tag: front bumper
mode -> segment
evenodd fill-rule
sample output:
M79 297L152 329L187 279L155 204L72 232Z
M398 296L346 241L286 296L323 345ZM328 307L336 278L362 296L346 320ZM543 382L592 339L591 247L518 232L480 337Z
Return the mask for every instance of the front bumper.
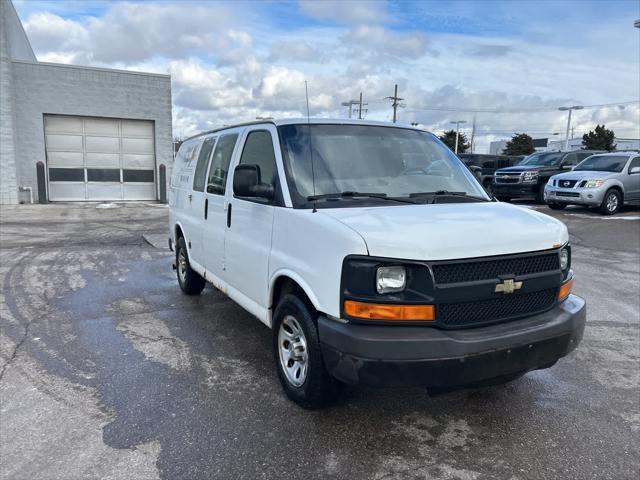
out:
M492 184L493 190L493 194L497 196L501 196L513 198L524 197L534 197L538 194L539 184L535 183L516 183L508 184L496 183L495 180Z
M547 186L544 193L546 203L558 203L573 204L593 206L598 206L602 203L606 189L598 188L588 189L584 188L578 189L563 189Z
M322 316L317 320L325 365L331 375L346 383L376 386L395 386L410 385L437 388L449 388L480 385L514 377L528 371L550 366L575 348L582 338L586 320L586 302L581 298L572 294L566 300L549 311L523 319L484 327L459 330L443 330L426 326L384 326L341 323Z

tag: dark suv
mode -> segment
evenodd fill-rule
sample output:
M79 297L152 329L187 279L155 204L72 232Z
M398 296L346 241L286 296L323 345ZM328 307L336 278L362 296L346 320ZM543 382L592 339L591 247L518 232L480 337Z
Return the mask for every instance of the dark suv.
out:
M536 152L528 156L515 166L496 170L493 181L493 194L500 200L507 201L513 198L535 198L539 203L544 203L544 187L551 176L571 169L584 159L602 151L592 151L580 150L568 152Z
M492 184L495 170L500 169L518 164L525 156L519 155L494 155L480 154L465 153L457 155L472 171L491 197L493 194Z

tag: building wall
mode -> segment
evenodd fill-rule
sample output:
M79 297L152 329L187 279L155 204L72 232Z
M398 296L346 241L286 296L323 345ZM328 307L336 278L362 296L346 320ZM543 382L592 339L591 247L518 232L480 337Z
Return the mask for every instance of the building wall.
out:
M166 165L168 182L173 161L172 148L171 85L170 76L44 63L18 62L12 63L15 101L19 107L16 111L14 126L15 132L15 152L19 186L32 186L35 196L37 192L36 173L36 162L45 162L44 126L43 121L44 114L55 114L151 120L155 121L156 178L159 178L158 167L162 164Z
M616 150L640 150L640 139L635 139L615 138L614 143L616 146ZM579 150L583 148L582 141L582 137L578 137L569 139L568 147L568 151ZM564 140L558 141L550 141L547 150L564 150L565 143Z
M20 59L30 61L35 61L35 56L13 6L8 0L0 0L0 204L12 204L18 202L18 186L15 151L15 98L13 92L13 82L12 59Z

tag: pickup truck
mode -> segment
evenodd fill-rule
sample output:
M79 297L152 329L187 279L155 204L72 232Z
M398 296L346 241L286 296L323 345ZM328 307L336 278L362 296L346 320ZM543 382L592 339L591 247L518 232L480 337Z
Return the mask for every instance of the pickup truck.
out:
M463 153L458 156L475 174L489 196L493 196L493 179L496 170L516 165L525 157L520 155L491 155L483 154ZM477 168L481 169L477 174L475 170Z
M571 249L566 225L548 215L492 200L462 162L435 135L415 128L379 122L318 119L288 119L255 122L203 133L183 142L175 160L170 185L169 246L174 251L178 285L186 295L200 295L208 281L271 329L274 366L286 395L305 408L317 408L332 402L343 384L383 386L418 385L440 390L508 382L534 369L548 368L579 345L587 318L585 301L572 293Z
M544 189L546 184L551 176L570 170L587 157L602 152L594 151L579 150L570 152L535 152L525 158L515 166L496 170L493 183L493 193L499 200L508 201L513 198L533 198L539 203L544 203Z

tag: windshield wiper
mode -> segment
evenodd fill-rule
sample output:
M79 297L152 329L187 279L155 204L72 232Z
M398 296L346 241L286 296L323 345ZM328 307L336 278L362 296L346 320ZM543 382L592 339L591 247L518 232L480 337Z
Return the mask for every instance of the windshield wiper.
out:
M390 197L386 194L382 193L347 191L340 192L307 196L307 201L328 200L350 198L372 198L403 203L415 204L415 202L409 200L405 200L393 197Z
M435 203L436 199L441 196L445 196L467 198L482 201L489 201L483 198L467 194L466 192L460 192L444 190L437 190L439 191L427 192L415 192L410 194L408 198L413 198L425 196L433 196L431 203Z

